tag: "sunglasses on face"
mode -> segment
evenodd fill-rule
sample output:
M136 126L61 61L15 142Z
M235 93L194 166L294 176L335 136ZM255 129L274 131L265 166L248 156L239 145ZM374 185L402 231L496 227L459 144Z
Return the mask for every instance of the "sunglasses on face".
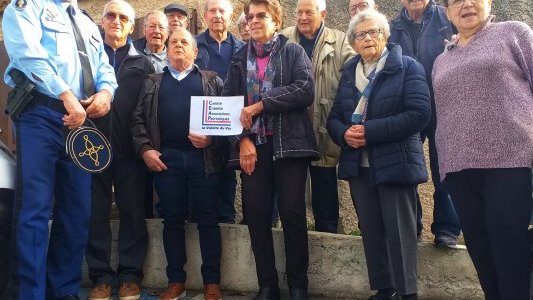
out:
M246 17L247 22L251 22L254 18L257 18L259 20L263 20L267 19L270 15L269 16L268 12L260 12L256 14L248 14Z
M113 21L118 17L121 23L125 23L129 22L129 17L125 15L113 12L107 12L105 15L106 19L109 21Z

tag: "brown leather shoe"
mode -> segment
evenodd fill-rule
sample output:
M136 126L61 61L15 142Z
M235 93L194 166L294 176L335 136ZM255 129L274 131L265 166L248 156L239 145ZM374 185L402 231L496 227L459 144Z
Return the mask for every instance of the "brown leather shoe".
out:
M88 300L110 300L112 289L110 285L109 284L101 283L102 284L98 284L93 288L91 290L88 297Z
M119 290L119 300L136 300L140 298L141 289L140 288L138 284L134 283L122 283Z
M222 298L220 292L220 285L218 284L208 284L204 285L204 300L221 300Z
M185 298L186 296L185 284L183 283L170 283L167 289L164 293L159 296L159 300L176 300Z

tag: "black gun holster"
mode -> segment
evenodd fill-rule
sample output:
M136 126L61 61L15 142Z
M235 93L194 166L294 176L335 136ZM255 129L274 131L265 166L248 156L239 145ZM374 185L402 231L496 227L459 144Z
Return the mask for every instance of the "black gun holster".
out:
M8 93L6 108L6 113L10 115L13 119L17 118L24 112L26 108L33 98L33 92L35 88L35 84L26 77L24 73L17 69L12 68L9 72L9 75L12 79L16 86Z

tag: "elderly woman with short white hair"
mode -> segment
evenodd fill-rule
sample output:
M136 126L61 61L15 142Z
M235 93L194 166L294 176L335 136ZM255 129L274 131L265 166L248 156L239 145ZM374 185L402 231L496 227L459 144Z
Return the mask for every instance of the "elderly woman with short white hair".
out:
M378 290L368 300L417 299L417 245L416 222L416 185L427 180L427 173L419 133L427 124L431 114L429 90L422 66L412 58L402 55L401 46L387 42L390 32L386 17L376 11L367 10L356 15L350 22L347 33L351 45L359 54L347 62L344 66L335 101L328 120L327 127L332 139L342 147L338 170L338 178L349 181L351 195L359 217L371 290Z

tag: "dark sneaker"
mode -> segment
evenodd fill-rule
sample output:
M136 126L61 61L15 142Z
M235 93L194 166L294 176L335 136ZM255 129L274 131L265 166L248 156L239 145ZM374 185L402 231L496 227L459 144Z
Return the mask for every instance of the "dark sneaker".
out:
M291 300L309 300L309 298L308 293L306 288L299 288L289 287L289 291L290 297Z
M413 293L415 294L403 295L402 295L400 299L403 300L418 300L417 293Z
M276 285L277 286L260 288L260 289L257 294L252 300L279 300L280 298L280 291L278 286Z
M88 298L88 300L110 300L112 289L110 285L105 283L100 283L102 284L97 284L90 292Z
M435 235L434 243L437 248L448 249L458 249L457 242L457 238L445 234Z
M380 290L375 294L371 296L368 300L398 300L401 298L400 297L397 292L393 289L383 289L385 290Z

